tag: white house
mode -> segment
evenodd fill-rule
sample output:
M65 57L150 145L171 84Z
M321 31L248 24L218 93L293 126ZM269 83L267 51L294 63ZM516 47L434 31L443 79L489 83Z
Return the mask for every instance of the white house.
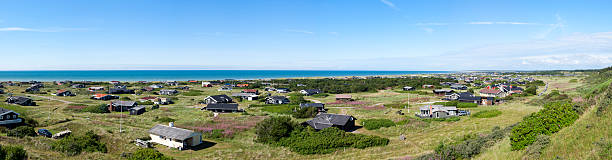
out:
M149 130L150 135L151 139L150 142L156 143L181 150L190 148L191 147L196 146L202 143L201 133L190 130L179 128L174 127L173 122L170 122L168 126L158 124Z

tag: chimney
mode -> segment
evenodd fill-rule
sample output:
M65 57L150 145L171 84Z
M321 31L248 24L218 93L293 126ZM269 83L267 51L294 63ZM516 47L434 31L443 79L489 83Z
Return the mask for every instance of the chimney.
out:
M174 122L169 122L169 126L168 124L169 127L174 127Z

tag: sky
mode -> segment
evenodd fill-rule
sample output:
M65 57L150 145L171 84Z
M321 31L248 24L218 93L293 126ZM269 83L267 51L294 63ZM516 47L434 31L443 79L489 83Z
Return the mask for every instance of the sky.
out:
M131 69L221 69L254 70L408 70L431 71L592 69L612 66L612 23L610 19L612 2L608 0L537 0L492 1L488 0L232 0L185 0L181 1L159 0L18 0L0 0L0 70L108 70Z

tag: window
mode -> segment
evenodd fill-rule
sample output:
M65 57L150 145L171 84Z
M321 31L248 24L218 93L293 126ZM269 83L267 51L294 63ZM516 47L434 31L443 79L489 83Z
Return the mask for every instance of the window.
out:
M15 115L13 115L13 119L16 119L18 117Z

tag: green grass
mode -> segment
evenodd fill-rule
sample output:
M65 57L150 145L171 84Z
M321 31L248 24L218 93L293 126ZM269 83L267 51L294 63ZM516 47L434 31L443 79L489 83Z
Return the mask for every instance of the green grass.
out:
M483 111L480 111L472 115L472 117L481 118L489 118L496 117L502 114L502 112L498 110L487 110Z
M292 114L294 109L299 108L297 105L281 104L283 105L266 105L261 107L264 107L260 110L271 113L284 114Z

